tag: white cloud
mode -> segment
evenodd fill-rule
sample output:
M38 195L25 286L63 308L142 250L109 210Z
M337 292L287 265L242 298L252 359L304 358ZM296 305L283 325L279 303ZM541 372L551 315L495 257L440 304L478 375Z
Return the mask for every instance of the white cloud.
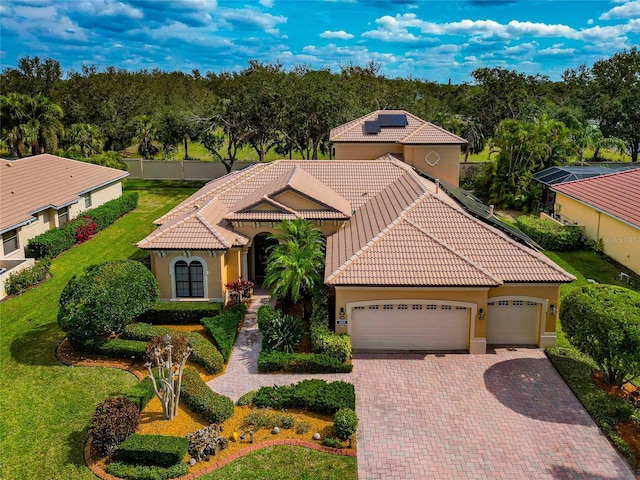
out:
M132 19L139 20L143 18L143 13L138 9L118 1L105 1L101 2L89 1L82 1L75 4L78 10L88 15L113 17L118 16L124 16Z
M323 38L332 39L339 39L346 40L354 38L354 35L348 33L343 30L337 31L333 31L327 30L322 33L319 36Z
M260 0L259 3L263 6L267 8L272 8L274 4L274 1L272 0Z
M271 35L279 35L279 30L275 27L280 24L287 22L287 17L283 16L275 16L268 13L264 13L252 8L246 7L248 8L236 9L220 9L218 13L220 19L229 25L236 23L255 25Z
M550 55L554 56L561 55L573 55L577 51L573 48L561 48L558 46L553 46L548 48L542 49L537 52L540 55Z
M632 0L621 5L617 6L606 12L599 17L602 20L608 20L616 18L627 18L631 19L635 18L640 17L640 0Z

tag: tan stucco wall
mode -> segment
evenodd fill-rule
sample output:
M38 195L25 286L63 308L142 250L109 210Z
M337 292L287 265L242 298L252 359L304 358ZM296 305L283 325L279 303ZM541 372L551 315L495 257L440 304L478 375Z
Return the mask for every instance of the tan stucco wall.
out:
M542 300L542 310L544 317L545 332L540 332L538 343L541 347L555 344L555 332L560 290L560 284L547 284L543 285L527 284L525 285L505 285L494 288L474 288L466 289L461 287L457 289L433 288L372 288L336 287L336 303L335 318L339 318L341 308L348 312L347 304L355 302L382 300L417 299L464 302L476 305L475 315L470 326L470 343L476 339L482 342L486 336L486 326L489 319L487 305L491 298L500 297L517 297ZM347 333L348 326L335 328L338 333ZM550 311L550 304L556 305L556 314L552 315ZM480 310L484 311L484 319L480 319ZM470 344L470 351L475 347Z
M235 230L251 239L256 235L260 233L264 233L271 234L275 233L277 222L240 222L234 221L233 224ZM341 226L345 222L341 221L326 220L321 222L314 222L314 226L326 237L331 234L335 233Z
M369 160L376 159L388 153L394 153L403 154L403 147L401 144L393 143L335 143L334 146L335 160Z
M50 229L58 226L58 210L50 208L37 213L37 220L28 225L25 225L17 229L17 233L19 246L18 250L7 256L0 250L1 258L13 259L16 258L23 258L27 255L26 247L30 239ZM89 192L92 204L90 208L94 208L122 195L122 184L119 180L118 182L106 186L91 192ZM69 206L69 219L73 219L86 210L84 198L81 198L78 202Z
M602 239L604 253L619 263L640 274L640 229L632 226L558 192L556 196L555 211L560 216L560 220L575 222L584 227L584 232L587 237L593 240Z
M176 298L172 292L173 273L171 267L172 261L181 259L188 262L197 259L202 261L206 266L206 285L205 300L220 301L224 298L222 277L223 278L221 262L222 256L220 252L214 253L212 257L208 251L192 251L188 252L190 256L185 256L185 251L163 251L161 256L155 252L151 252L151 263L152 271L158 282L160 293L159 300L175 300Z
M460 170L460 146L456 145L427 145L411 146L407 145L404 149L404 161L421 172L446 182L455 186L459 186ZM438 163L432 166L425 160L425 156L432 163Z

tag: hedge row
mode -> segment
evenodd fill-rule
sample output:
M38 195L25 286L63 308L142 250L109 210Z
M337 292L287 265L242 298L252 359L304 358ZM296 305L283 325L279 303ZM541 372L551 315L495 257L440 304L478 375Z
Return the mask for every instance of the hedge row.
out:
M319 379L311 379L287 386L261 387L253 397L253 404L258 407L268 407L276 409L297 408L306 409L314 412L332 415L342 408L350 408L355 410L355 390L353 384L341 381L329 383Z
M325 291L313 297L313 302L312 313L310 321L311 325L311 344L312 352L331 356L341 363L344 363L351 359L352 353L352 347L350 337L345 334L336 334L329 329L329 319L328 298Z
M224 363L221 353L217 350L215 346L200 334L193 332L181 332L165 327L160 327L144 323L133 323L126 326L123 333L123 338L131 340L135 340L147 342L156 336L175 335L181 334L185 336L189 345L193 350L189 360L200 365L204 366L207 371L212 374L217 374L222 372Z
M118 198L111 200L96 208L87 210L82 212L81 217L73 220L59 228L55 228L47 231L29 240L28 245L28 249L34 258L53 258L72 247L76 242L76 229L85 224L84 217L89 217L96 225L96 231L99 231L107 227L124 214L136 208L138 200L138 196L137 192L125 192Z
M112 462L107 465L106 470L111 475L121 478L125 478L129 480L165 480L179 477L189 474L189 469L188 464L184 462L168 467L136 465L132 465L119 462Z
M138 407L139 411L142 411L146 406L154 397L156 395L153 386L151 378L148 376L136 384L124 395Z
M139 360L143 360L147 343L143 341L130 340L124 339L114 339L110 340L102 337L95 337L87 339L80 339L69 337L68 338L74 349L85 352L102 355L115 358L134 358Z
M350 364L344 364L334 357L325 354L303 353L288 353L273 351L260 351L258 361L258 373L282 372L291 373L351 373L353 366Z
M556 251L565 251L578 250L584 248L583 234L581 229L577 226L573 225L560 225L553 221L533 216L520 216L517 220L518 228L545 249Z
M221 353L224 362L227 363L233 347L238 332L239 326L244 316L246 309L244 302L231 307L226 311L219 314L214 317L202 318L201 322L207 332L211 337L215 345Z
M50 275L51 260L45 258L36 262L30 267L26 268L19 272L15 273L11 273L5 283L5 290L8 295L18 295L25 292L28 288L38 284L48 278Z
M116 453L116 459L121 462L130 464L168 467L181 463L187 453L189 441L186 437L182 437L162 435L150 435L132 434L127 437L127 439L120 444Z
M219 424L232 417L234 412L234 406L233 401L229 398L214 392L210 389L202 379L196 370L190 367L186 367L183 372L181 388L181 397L182 401L187 407L207 421L211 423Z
M135 321L152 324L180 325L197 324L205 317L212 317L218 315L222 308L222 303L196 302L159 302L146 312L136 317Z

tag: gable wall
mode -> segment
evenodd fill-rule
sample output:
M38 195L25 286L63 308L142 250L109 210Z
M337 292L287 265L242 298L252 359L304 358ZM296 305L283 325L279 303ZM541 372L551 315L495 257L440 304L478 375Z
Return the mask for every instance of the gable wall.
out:
M451 184L455 186L459 186L460 168L460 145L405 145L404 150L404 161L421 172ZM438 163L433 166L428 164L425 158L426 156L431 163Z
M302 196L290 191L286 191L273 198L278 202L286 206L295 210L313 210L326 209L318 204Z
M396 143L334 143L334 150L335 154L334 156L336 160L367 160L376 159L388 153L392 153L403 154L403 145Z

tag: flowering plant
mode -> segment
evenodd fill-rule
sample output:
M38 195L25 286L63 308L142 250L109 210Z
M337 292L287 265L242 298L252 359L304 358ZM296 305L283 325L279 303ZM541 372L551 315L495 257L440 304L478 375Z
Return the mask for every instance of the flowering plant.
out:
M76 228L75 238L77 243L82 243L87 240L93 237L96 233L97 225L89 216L84 216L83 219L84 223Z
M253 288L255 283L247 280L239 279L238 281L225 284L225 288L230 291L239 293L244 292Z

